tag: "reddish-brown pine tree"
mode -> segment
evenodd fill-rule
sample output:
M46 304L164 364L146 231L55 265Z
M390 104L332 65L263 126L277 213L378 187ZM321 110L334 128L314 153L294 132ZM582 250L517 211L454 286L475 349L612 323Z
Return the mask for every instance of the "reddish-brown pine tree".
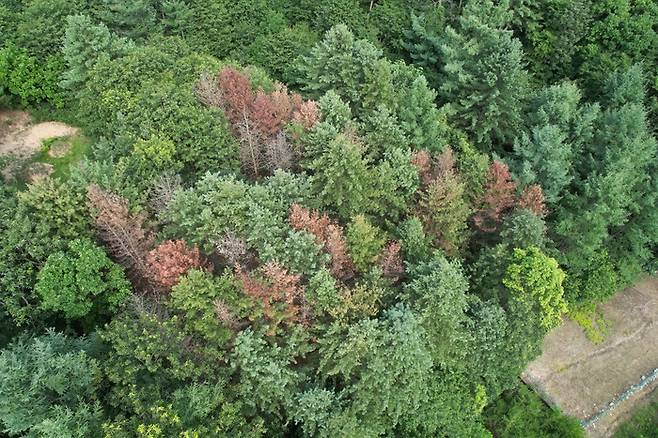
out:
M148 253L147 260L150 270L150 274L153 282L166 290L168 290L178 282L179 278L191 269L201 268L203 266L198 247L188 247L184 240L169 240L162 243Z
M391 241L384 247L379 259L379 263L382 270L383 275L393 281L397 281L404 273L404 268L402 259L400 254L401 248L401 244L396 241Z
M285 318L292 322L304 322L304 314L302 310L305 306L304 289L300 284L301 275L291 274L276 262L269 262L259 268L262 278L256 278L244 271L240 265L236 266L235 273L242 286L243 291L253 299L262 303L265 317L269 320L276 320L274 305L278 303L284 304L285 310Z
M303 102L296 106L297 109L293 112L292 121L299 123L306 131L310 130L320 119L320 112L316 102L311 100Z
M354 274L355 268L354 264L348 252L346 239L342 227L332 224L327 227L326 235L326 239L324 247L327 252L331 257L331 274L337 278L344 280L351 278Z
M411 164L415 166L417 169L420 180L424 185L428 185L434 178L433 171L433 164L432 159L428 151L423 149L414 152L411 158Z
M547 213L547 209L545 205L545 201L542 188L537 184L525 187L518 202L518 208L530 210L540 217L544 217Z
M259 134L263 136L263 138L267 138L275 133L280 129L282 121L277 116L277 114L274 101L271 96L260 90L257 94L251 107L251 111L250 116L253 122L253 126L257 129Z
M331 273L336 277L340 279L347 279L354 275L354 265L348 253L346 239L342 228L336 224L332 223L326 214L321 215L317 212L312 212L307 209L296 204L293 204L289 214L289 220L292 227L298 230L306 231L314 236L317 244L323 246L324 250L331 256Z
M294 229L306 231L314 236L317 244L324 245L326 239L325 235L327 227L330 225L331 221L326 214L321 215L316 211L312 212L296 203L293 203L289 213L289 222Z
M146 257L153 244L153 236L144 229L145 214L133 214L129 213L128 200L119 196L108 192L93 184L87 188L87 199L89 208L93 213L95 226L101 238L107 246L109 251L119 263L129 270L135 279L146 280L149 276L149 268Z
M250 81L244 74L233 68L229 67L225 67L220 71L218 76L221 104L228 119L234 125L244 122L244 118L248 118L254 99L254 95Z
M512 181L508 166L502 162L494 160L489 169L487 182L480 209L474 217L474 223L481 231L488 232L494 232L501 221L503 215L513 207L515 202L515 195L516 183Z

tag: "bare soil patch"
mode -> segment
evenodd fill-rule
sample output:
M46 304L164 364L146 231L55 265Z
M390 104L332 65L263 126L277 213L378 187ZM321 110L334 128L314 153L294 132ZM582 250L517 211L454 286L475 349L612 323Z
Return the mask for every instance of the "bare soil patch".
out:
M607 338L600 344L595 345L590 342L577 324L569 320L546 337L542 355L530 364L522 376L524 381L534 387L547 402L584 422L604 412L597 420L588 425L586 429L591 437L609 437L622 420L627 418L632 409L646 402L648 394L658 387L658 380L652 382L642 389L610 409L610 403L658 367L658 278L649 278L628 289L617 294L600 309L609 325Z
M33 154L39 151L44 141L50 138L69 136L76 134L79 129L60 122L44 122L36 124L32 124L29 115L22 111L0 111L0 155L12 155L20 157L25 157Z

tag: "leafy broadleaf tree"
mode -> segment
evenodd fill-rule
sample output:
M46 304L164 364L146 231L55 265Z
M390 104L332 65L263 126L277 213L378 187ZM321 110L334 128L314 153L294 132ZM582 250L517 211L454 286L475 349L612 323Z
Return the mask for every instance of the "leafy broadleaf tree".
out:
M35 290L42 300L41 305L46 309L60 311L68 318L82 318L95 311L100 314L115 310L124 302L131 292L131 287L121 268L110 260L102 249L89 240L76 239L70 242L67 251L51 254L38 275Z

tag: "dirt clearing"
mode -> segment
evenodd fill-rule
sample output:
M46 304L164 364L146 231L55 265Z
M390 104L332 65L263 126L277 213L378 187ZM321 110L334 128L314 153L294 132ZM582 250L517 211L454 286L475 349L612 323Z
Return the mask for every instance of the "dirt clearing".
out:
M79 129L60 122L45 122L32 124L30 116L26 113L22 111L0 111L0 155L12 155L20 157L26 157L32 155L40 150L44 140L57 137L71 136L77 134Z
M607 339L595 346L588 340L583 331L575 322L567 321L545 338L542 356L530 364L522 376L523 380L535 388L549 404L556 406L566 413L580 419L591 437L610 437L620 422L626 419L634 408L646 402L648 396L658 385L658 380L655 376L658 365L658 279L650 278L618 294L611 300L599 307L609 326Z

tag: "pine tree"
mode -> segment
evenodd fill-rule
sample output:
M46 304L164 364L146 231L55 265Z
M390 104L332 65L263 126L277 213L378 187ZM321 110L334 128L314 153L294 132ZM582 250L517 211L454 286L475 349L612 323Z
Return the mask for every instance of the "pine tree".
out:
M520 112L526 91L527 75L523 68L523 54L521 44L506 27L509 17L506 1L496 6L491 0L469 1L464 9L457 28L447 27L441 42L441 86L439 90L441 101L448 104L455 124L470 133L477 143L486 148L496 147L512 140L520 124L521 116Z
M515 194L516 184L512 179L507 165L498 161L493 161L489 169L488 178L484 194L481 201L481 205L474 217L474 224L482 231L487 232L491 232L495 231L502 219L503 214L507 213L515 204Z
M325 151L315 160L311 163L310 168L315 172L311 178L311 182L324 205L335 210L342 218L347 219L354 215L368 211L371 207L373 180L373 175L368 163L364 158L363 146L356 143L343 134L340 134L328 144Z
M93 66L99 57L113 58L124 54L132 48L131 42L113 35L103 23L95 25L87 15L72 15L67 18L67 24L62 49L68 68L63 74L63 78L60 84L63 88L76 89L82 87L87 79L88 72Z

